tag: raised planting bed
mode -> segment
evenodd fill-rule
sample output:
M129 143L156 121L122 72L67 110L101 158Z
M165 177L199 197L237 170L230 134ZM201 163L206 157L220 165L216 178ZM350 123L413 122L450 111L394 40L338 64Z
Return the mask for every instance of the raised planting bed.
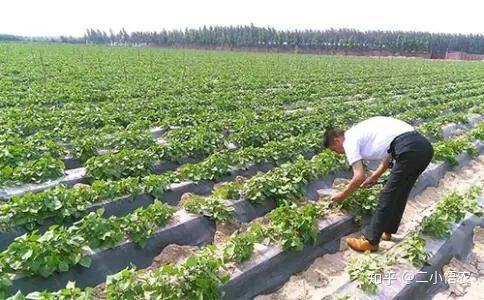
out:
M28 184L0 189L0 199L7 199L16 196L20 196L28 192L35 193L40 192L46 189L54 187L61 184L64 184L71 187L78 183L90 183L90 178L86 177L86 169L82 165L80 158L63 158L62 160L66 166L65 176L54 180L51 180L37 184ZM201 161L193 158L182 158L179 162L157 161L151 168L152 174L161 174L165 172L174 170L186 163L195 163Z
M414 267L407 261L399 263L392 269L395 275L390 285L384 281L377 286L379 286L377 294L366 294L358 288L358 283L354 281L348 282L338 289L336 294L341 295L350 295L356 299L420 299L428 297L434 289L444 284L443 280L442 267L445 265L454 257L462 260L468 254L472 246L473 240L473 229L477 226L484 226L484 219L471 214L467 214L466 218L457 224L452 224L451 236L447 239L438 240L425 236L425 249L431 256L427 264L419 268Z
M63 162L65 166L65 169L68 170L80 168L82 167L82 161L80 158L67 156L67 157L61 159Z
M466 128L464 125L460 124L452 123L450 123L442 127L442 136L444 140L447 140L455 136L463 134L465 132Z
M469 117L469 119L468 126L473 127L477 126L477 125L483 121L484 121L484 115L474 114Z
M356 231L359 227L351 216L339 214L329 215L318 223L319 232L315 245L306 245L302 251L284 251L280 246L274 245L265 246L263 245L258 245L256 252L250 260L239 265L237 270L233 273L229 281L220 287L220 291L223 295L223 299L251 299L259 294L270 292L278 288L282 284L289 279L291 275L308 267L316 257L320 256L326 253L333 253L339 250L340 239L344 236Z
M36 193L49 188L54 187L60 184L64 184L71 187L77 183L88 183L94 179L87 176L87 170L83 167L80 158L68 156L60 160L64 162L65 168L65 176L54 180L51 180L36 184L26 184L0 189L0 199L6 199L24 194L28 192ZM197 163L202 161L202 158L183 157L176 161L156 161L150 167L150 173L155 174L161 174L168 171L172 171L187 163ZM101 155L111 153L113 150L104 150L102 149L97 151Z
M67 154L67 156L61 159L64 163L66 171L67 170L75 169L77 168L81 168L82 166L82 160L78 157L73 157L69 150L72 150L72 146L64 143L60 143L60 144L68 149ZM149 128L149 132L155 140L161 137L167 130L166 128L158 127L154 127L150 129ZM108 153L109 151L104 150L100 150L99 153L100 154L104 153Z
M315 246L306 245L303 251L292 251L284 252L279 246L272 246L268 247L261 245L258 246L258 254L254 254L251 260L239 266L239 270L233 274L229 282L222 286L220 289L223 294L224 299L251 299L257 295L273 292L279 288L293 274L303 270L311 264L315 258L326 253L333 253L339 251L340 239L345 236L358 230L361 227L355 224L353 216L345 215L339 215L323 220L318 224L319 232L318 239ZM330 178L328 181L322 180L312 182L307 186L319 193L330 193ZM433 185L431 181L425 180L420 182L420 187L418 191L413 192L412 198L421 193L425 188ZM437 182L444 176L445 170L442 172L438 172L432 175ZM458 166L463 166L469 161L466 159L460 159ZM429 166L425 172L435 172L433 167ZM364 217L361 223L366 224L369 220ZM335 175L328 175L328 178Z
M227 200L230 206L231 206L235 209L233 213L235 219L240 222L249 222L254 219L265 215L276 207L276 202L272 200L268 200L263 204L255 205L246 200L240 199L242 200Z
M309 264L316 257L328 252L333 249L334 249L335 245L339 245L339 239L343 236L355 231L357 227L353 220L352 216L341 216L340 214L339 218L344 218L345 221L337 220L326 219L320 222L319 227L320 230L316 245L317 246L307 246L315 251L324 251L322 252L318 252L314 254L309 250L303 250L304 255L300 258L295 260L294 264L294 268L303 268ZM24 277L15 279L15 283L14 286L21 288L23 283L21 282L27 282L25 283L29 288L29 290L34 290L36 285L39 286L45 286L42 282L49 282L50 279L46 279L34 277ZM247 213L242 212L238 214L241 219L245 217L244 221L249 221L251 218L259 216L264 214L272 208L273 204L269 203L267 206L252 207L253 212ZM274 276L274 281L268 281L265 286L258 288L257 293L268 292L270 291L285 281L288 277L282 278ZM249 274L250 275L234 274L235 277L241 276L242 279L236 279L239 280L245 280L250 283L252 279L250 274L254 274L258 276L258 271L259 267L253 266L251 267L241 268L241 270L246 270L245 274ZM325 179L317 180L308 185L308 190L310 186L314 186L318 188L323 187L327 187L332 180L328 180L327 177L325 183ZM274 253L268 256L272 261L277 262L280 260L273 260L272 256L284 257L289 254L282 254L280 247L278 251L274 250L265 250L262 252ZM230 202L235 206L237 205L242 209L249 210L250 206L248 203L243 203L243 200L235 201ZM322 234L322 230L326 228L332 228L335 226L343 226L339 229L333 229L339 234L329 232ZM69 275L64 275L77 271L68 271L70 272L56 274L53 278L65 278L62 276L66 276L67 280L74 277L69 277ZM181 243L178 241L172 241L172 240L165 243L157 248L157 253L153 254L153 257L162 249L163 245L174 243ZM229 288L227 294L228 295L232 295L229 293L234 293L233 295L237 295L237 291L232 292ZM113 249L108 249L100 251L104 253L110 253L104 251L113 251ZM63 286L66 282L65 280L57 286ZM83 267L76 267L71 270L79 270ZM247 262L249 263L243 264L243 266L249 266L251 262ZM123 262L122 264L124 268L127 265ZM346 221L354 225L347 225ZM226 286L230 286L232 279ZM110 273L115 273L115 271L109 270ZM256 279L255 282L261 281L260 279ZM295 253L293 250L287 253ZM110 257L116 257L117 254L110 254L115 256ZM277 268L284 268L279 266L274 267ZM52 289L57 289L53 285ZM255 260L260 259L256 256ZM335 220L334 224L330 223ZM308 258L312 255L312 259ZM102 256L106 259L107 256ZM57 282L57 279L52 279ZM329 175L330 177L336 175ZM323 224L326 222L331 222L329 223ZM96 255L99 251L94 253ZM294 271L290 272L291 275ZM140 251L139 253L144 253ZM297 256L297 254L292 254ZM273 246L277 248L279 247ZM290 259L294 259L294 257ZM129 265L129 261L127 264ZM153 239L154 237L150 238ZM255 264L258 265L259 263ZM243 271L240 272L244 273Z
M146 207L153 203L155 199L153 196L145 194L139 194L141 195L120 197L112 200L97 203L88 207L85 212L86 214L97 211L99 209L103 208L104 212L103 217L108 218L111 216L115 216L119 217L124 216L132 212L136 209L142 207ZM210 187L197 185L192 182L183 182L185 183L172 184L169 188L169 190L165 192L163 200L169 204L177 204L182 194L189 192L210 193L211 189L208 188ZM6 231L0 231L0 251L6 249L11 242L17 237L29 232L30 231L20 226ZM52 218L48 218L37 230L41 233L47 231L50 226L59 223L54 221ZM62 225L69 226L78 219L70 219L62 222ZM164 200L168 198L168 202Z
M360 286L365 283L354 280L346 279L332 289L339 296L353 296L352 299L409 299L426 298L435 290L443 286L441 268L454 256L462 260L469 252L472 245L474 226L484 226L484 219L467 212L461 221L450 225L449 238L436 239L421 233L422 220L424 216L418 214L417 219L420 215L420 225L415 224L412 228L409 228L403 239L398 239L397 244L393 244L390 248L384 246L386 253L373 254L374 264L384 268L381 276L371 280L375 283L375 295L370 292L365 293ZM419 250L421 246L425 252L431 254L427 264L417 267L411 266L408 260L404 260L403 254L409 255L414 262L418 264ZM392 253L401 258L396 265L387 264L385 257ZM448 207L439 201L431 205L436 209L432 210L432 214L443 214L437 210ZM407 294L399 294L411 284L418 285L418 291ZM404 247L412 251L400 249L398 245L406 243L410 239L415 239L415 234L422 238L422 244L417 239ZM480 208L484 207L484 197L477 197ZM390 272L393 278L389 283ZM424 213L425 217L431 216ZM381 266L382 261L386 266ZM452 197L451 193L446 197Z
M155 162L153 166L151 167L151 171L155 174L160 174L167 171L171 171L175 170L181 166L186 163L196 163L201 161L201 159L190 158L188 157L183 157L185 158L181 158L179 162L165 161L159 161Z
M176 213L172 222L168 225L158 230L147 240L146 244L142 247L129 240L117 245L113 248L109 249L100 249L92 253L91 257L92 261L90 267L86 268L79 265L73 266L66 272L59 273L55 273L46 278L39 276L18 276L12 280L13 284L9 291L13 293L19 290L25 293L37 290L41 287L42 289L54 291L62 288L70 281L76 281L76 285L80 287L90 286L94 286L105 281L107 275L114 274L132 264L140 268L148 267L152 262L153 258L157 256L167 245L172 244L201 246L212 243L215 230L215 224L207 218L203 216L189 214L182 210Z
M87 183L87 179L85 177L86 172L85 168L76 168L78 169L66 170L65 172L65 176L57 179L44 182L36 184L28 184L0 189L0 199L6 199L10 198L14 196L20 196L28 192L36 193L49 188L62 184L72 187L78 183Z
M13 281L12 291L20 290L24 292L32 291L41 286L46 289L51 290L55 290L63 286L70 280L76 280L79 286L95 285L103 280L107 274L113 274L126 267L132 263L142 268L149 264L153 258L167 245L172 243L184 245L201 245L212 241L215 230L215 224L202 216L195 216L193 220L189 220L182 223L190 222L190 225L178 225L168 226L155 233L149 240L145 248L141 248L131 241L127 241L111 249L104 249L95 251L92 256L92 263L91 267L87 269L80 266L74 266L68 271L64 273L57 273L47 278L36 276L17 277ZM229 201L228 199L227 203L235 208L234 213L236 220L243 222L247 222L253 219L264 215L275 207L275 201L269 201L264 205L253 205L245 200ZM178 192L183 193L183 185ZM144 199L149 203L150 199ZM116 261L110 261L113 257ZM194 235L198 239L193 239Z
M414 186L411 192L409 197L412 198L416 195L420 193L426 188L432 186L437 186L439 181L444 175L447 171L465 166L474 158L467 153L463 153L458 156L456 165L452 165L448 163L444 162L439 162L435 163L431 162L424 172L420 176ZM479 154L484 154L484 143L479 141L475 143L475 144Z
M218 182L228 181L232 180L237 176L251 177L260 171L266 172L276 167L276 164L263 164L253 165L246 169L233 169L230 175L227 175L215 181L205 181L197 182L189 181L171 184L163 194L160 200L170 205L177 205L182 195L189 192L195 194L207 196L211 194L214 186ZM146 207L154 202L155 196L143 193L138 195L129 195L107 200L90 205L86 210L86 213L94 212L101 208L104 209L103 217L117 216L121 217L141 207ZM20 226L6 231L0 231L0 251L6 249L9 243L19 236L29 232L29 231ZM41 233L45 232L52 224L60 224L49 217L37 230ZM260 213L264 211L263 206L254 206L246 202L242 202L238 205L245 205L245 209ZM240 215L242 221L253 215L246 212ZM62 224L68 226L78 219L65 220ZM274 207L266 207L270 210Z
M37 289L36 285L48 290L55 290L63 286L69 281L76 280L78 286L82 287L95 285L101 283L107 275L114 274L133 263L139 268L144 268L151 264L152 260L163 248L169 244L190 245L201 246L212 243L216 228L215 223L204 216L190 214L181 209L175 215L170 224L155 232L148 240L145 246L141 247L132 241L128 240L110 249L98 249L91 255L92 261L91 265L88 269L77 265L70 268L68 272L54 274L47 278L36 276L17 277L13 281L12 291L28 292ZM249 222L256 218L264 215L275 207L275 202L269 201L263 205L253 205L245 200L229 201L228 204L234 208L234 216L237 222Z
M484 120L484 115L480 115L474 114L469 116L468 121L467 123L450 123L442 127L441 132L441 134L444 140L447 140L452 138L456 136L464 134L467 131L478 125L478 124Z
M254 219L265 215L276 207L276 201L269 199L262 204L254 204L244 199L237 200L226 200L230 206L235 207L234 216L239 222L248 222ZM320 179L312 180L305 188L305 198L312 201L317 201L320 196L320 191L326 189L331 188L334 180L337 178L351 178L351 172L339 170L335 172L329 172L329 174Z

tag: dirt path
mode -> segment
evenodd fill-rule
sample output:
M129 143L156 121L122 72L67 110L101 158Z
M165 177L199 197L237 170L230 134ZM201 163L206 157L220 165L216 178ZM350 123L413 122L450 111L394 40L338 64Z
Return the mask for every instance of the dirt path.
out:
M456 259L452 259L448 265L444 266L443 270L449 285L449 289L436 294L432 299L437 300L460 299L484 299L484 228L475 227L474 231L474 235L473 239L474 243L472 251L468 256L465 261L462 262Z
M349 279L345 269L348 258L360 254L347 248L343 237L339 252L332 254L324 255L316 259L312 265L305 271L296 274L291 277L288 282L277 291L271 294L263 295L254 298L260 300L319 299L332 295L341 284ZM433 205L439 201L442 197L452 191L464 192L471 186L484 181L484 155L481 155L466 166L458 170L447 172L440 181L438 186L428 188L414 199L408 202L398 233L393 236L393 241L382 241L380 253L394 245L396 241L401 240L409 230L413 228L419 223L423 216L429 214ZM482 284L472 286L477 289L481 288L481 296L482 294ZM470 295L474 289L470 288L468 294ZM350 236L360 235L357 233ZM480 299L478 298L467 298L470 299Z

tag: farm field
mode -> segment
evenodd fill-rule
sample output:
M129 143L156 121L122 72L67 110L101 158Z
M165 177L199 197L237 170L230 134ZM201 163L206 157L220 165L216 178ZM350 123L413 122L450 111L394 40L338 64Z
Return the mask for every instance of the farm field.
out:
M376 204L379 186L361 190L339 205L330 207L322 192L351 174L344 159L323 148L322 135L327 126L347 127L366 118L382 114L408 121L432 141L436 155L427 175L438 181L446 172L473 167L473 174L482 174L484 146L484 64L480 62L460 62L411 59L290 55L17 43L0 43L0 299L248 299L273 291L324 254L336 251L333 246L344 236L356 233ZM400 252L385 251L385 263L366 255L348 264L348 278L334 291L379 293L383 290L369 279L369 272L381 272L388 260L419 268L432 256L425 249L425 241L452 241L454 227L470 215L482 221L482 176L464 177L461 184L445 183L446 192L426 204L430 214L413 216L418 229L405 231ZM432 185L422 179L411 198L420 199ZM285 285L280 292L265 297L284 300Z

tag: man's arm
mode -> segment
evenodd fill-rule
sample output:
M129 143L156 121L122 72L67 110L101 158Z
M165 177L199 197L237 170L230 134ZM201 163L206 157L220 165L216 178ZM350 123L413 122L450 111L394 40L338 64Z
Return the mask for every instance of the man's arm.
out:
M378 180L379 177L387 170L392 159L391 155L388 155L383 158L378 167L372 174L372 175L367 178L366 179L361 185L363 187L368 187Z
M350 195L360 187L361 185L365 180L365 174L362 162L363 161L359 160L352 164L353 173L353 177L352 178L346 187L340 192L332 197L332 200L336 202L342 201L342 200Z

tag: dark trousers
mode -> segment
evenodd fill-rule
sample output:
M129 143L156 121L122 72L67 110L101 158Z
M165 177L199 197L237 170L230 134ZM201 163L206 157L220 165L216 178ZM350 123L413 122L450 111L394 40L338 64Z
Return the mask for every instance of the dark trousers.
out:
M394 164L392 168L386 184L379 195L379 201L369 224L366 229L364 236L370 243L375 244L379 243L383 232L392 233L396 233L400 223L407 201L410 192L419 175L423 172L430 162L433 156L433 150L432 146L428 140L417 132L408 132L396 137L392 143L389 151L394 160Z

